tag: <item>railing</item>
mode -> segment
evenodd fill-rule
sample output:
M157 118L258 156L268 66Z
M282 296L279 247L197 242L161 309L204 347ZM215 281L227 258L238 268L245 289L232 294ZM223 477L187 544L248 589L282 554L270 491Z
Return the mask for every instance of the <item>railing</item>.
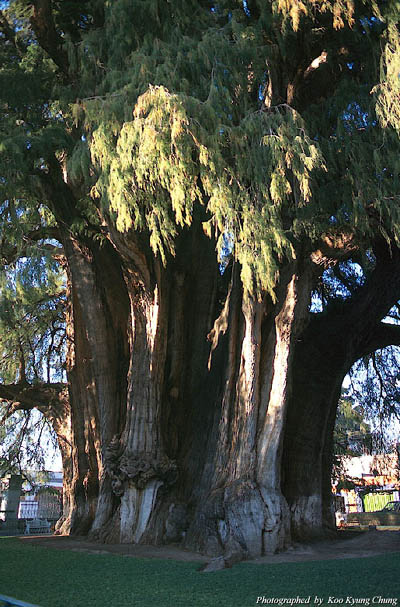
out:
M19 504L18 515L18 519L46 518L47 519L57 520L61 514L61 508L59 499L52 496L42 496L40 500L29 499L21 500Z
M18 518L25 519L36 518L38 514L38 501L34 500L26 500L24 501L20 501L19 505Z
M11 597L6 596L0 594L0 606L3 607L40 607L26 602L20 601Z

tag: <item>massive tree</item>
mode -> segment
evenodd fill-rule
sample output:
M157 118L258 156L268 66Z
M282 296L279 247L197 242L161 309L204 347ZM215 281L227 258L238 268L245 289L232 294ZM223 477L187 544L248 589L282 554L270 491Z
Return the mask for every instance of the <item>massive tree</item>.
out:
M176 542L211 555L233 552L255 555L284 548L293 536L309 536L333 525L330 497L330 474L333 428L343 378L355 360L383 346L399 343L399 327L380 322L400 297L398 190L398 17L396 3L346 2L194 1L87 1L15 0L1 11L1 145L0 168L3 207L26 205L47 210L40 226L43 245L60 242L66 274L68 351L66 359L71 463L67 510L60 529L114 542ZM18 211L9 221L19 225Z

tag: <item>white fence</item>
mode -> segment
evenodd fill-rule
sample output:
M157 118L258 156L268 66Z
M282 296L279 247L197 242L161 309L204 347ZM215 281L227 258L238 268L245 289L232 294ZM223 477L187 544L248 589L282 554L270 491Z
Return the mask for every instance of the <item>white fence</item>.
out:
M21 500L19 504L18 517L20 519L36 519L36 518L52 520L57 520L61 515L61 506L59 496L51 494L41 494L35 498Z

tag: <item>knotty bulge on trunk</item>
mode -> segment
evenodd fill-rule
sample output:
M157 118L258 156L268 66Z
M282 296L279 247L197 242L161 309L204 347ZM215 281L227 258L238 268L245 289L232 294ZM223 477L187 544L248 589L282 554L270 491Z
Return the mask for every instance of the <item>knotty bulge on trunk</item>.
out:
M85 514L91 536L108 541L161 543L172 541L211 555L233 552L256 555L285 548L290 540L290 514L281 486L281 457L288 399L291 392L294 341L303 329L310 295L311 268L294 262L287 265L281 277L275 303L267 295L262 302L243 294L237 263L221 276L216 262L213 244L198 228L181 238L175 259L165 268L160 264L139 263L128 237L116 236L115 244L121 253L125 288L130 301L130 313L126 323L126 342L129 346L130 364L126 371L126 395L117 415L119 423L113 418L112 400L92 406L92 415L85 415L85 441L76 439L77 468L84 466L77 476L91 508ZM103 360L104 367L90 387L98 397L99 387L112 372L112 349L103 350L99 327L95 339L85 345L91 352L91 370ZM92 311L96 292L101 295L108 286L103 282L91 291L90 299L81 296L80 307L87 305ZM90 501L88 490L91 474L99 496ZM93 262L86 256L86 263L92 263L92 271L85 274L86 288L93 276ZM112 317L115 301L111 295L105 297ZM80 465L79 451L86 453L84 463ZM104 358L96 358L97 347ZM121 371L116 364L114 373Z
M395 339L378 321L389 304L393 291L384 289L386 272L392 273L398 257L384 248L375 272L344 310L333 309L325 315L308 315L314 268L309 260L288 262L281 274L274 301L266 295L261 301L244 295L237 264L231 265L222 277L217 266L213 244L199 229L184 235L178 244L176 256L166 267L137 258L127 236L115 238L125 303L129 297L130 311L112 296L116 282L104 281L96 287L107 303L114 325L120 319L120 337L130 362L125 362L125 375L121 378L121 355L113 356L116 346L102 349L104 366L95 379L110 386L118 385L111 371L120 379L120 399L102 400L104 409L98 403L98 384L89 384L95 390L91 416L86 414L83 423L85 442L75 437L76 484L72 494L80 496L75 487L81 486L82 509L74 496L75 520L71 533L86 528L91 537L111 542L174 543L214 556L221 554L258 555L284 549L293 538L308 538L333 528L330 488L331 442L338 397L343 376L359 355ZM370 310L368 321L362 311L379 291L381 304ZM90 343L91 357L102 343L99 335ZM92 494L88 480L94 478ZM76 436L83 428L77 423Z
M69 294L67 314L68 448L63 450L66 475L64 516L59 530L109 541L176 542L209 554L259 554L284 548L292 537L317 533L330 524L329 483L331 439L340 382L354 359L386 343L399 343L395 328L383 329L380 322L399 298L397 181L398 169L398 16L391 4L329 2L318 8L315 2L221 2L211 10L208 2L124 2L54 3L44 0L23 8L17 0L0 9L0 43L7 86L1 87L1 225L8 234L0 248L9 253L33 231L40 246L50 244L37 235L45 228L56 229L66 265ZM222 253L224 236L233 241L232 261L221 277L215 251ZM308 310L312 290L321 294L322 314L317 320ZM356 280L348 280L355 263L361 268Z

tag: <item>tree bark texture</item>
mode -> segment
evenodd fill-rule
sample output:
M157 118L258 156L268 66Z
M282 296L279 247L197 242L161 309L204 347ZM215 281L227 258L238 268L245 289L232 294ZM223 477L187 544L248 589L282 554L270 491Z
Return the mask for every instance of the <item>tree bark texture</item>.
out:
M87 533L92 526L97 512L100 520L111 513L114 504L109 481L104 469L104 456L107 447L118 428L125 413L126 393L126 378L128 367L128 344L127 327L129 312L126 290L119 266L111 248L92 250L67 235L63 242L68 262L69 281L71 285L69 318L67 323L70 344L67 360L67 367L71 408L72 448L72 481L69 513L61 531L81 534Z
M120 314L113 308L118 304L106 290L115 291L115 277L98 282L93 257L75 243L64 243L75 285L75 359L70 364L71 396L76 447L73 496L77 522L69 525L72 533L90 530L91 536L107 541L164 543L176 542L211 555L231 553L256 555L283 549L290 540L289 508L281 489L281 463L284 431L293 373L293 345L307 318L311 281L311 266L289 263L282 273L275 304L268 296L260 302L244 296L236 265L221 278L215 257L214 244L204 236L199 226L181 237L176 254L166 268L156 262L149 263L147 255L138 256L136 244L125 237L113 233L114 244L119 254L119 266L124 278L118 300L129 297L131 311ZM126 329L125 348L115 358L115 325L106 339L109 319L121 318L121 340ZM116 376L126 379L125 390L117 390ZM76 333L81 324L87 332ZM129 349L129 366L125 361Z
M308 310L313 281L312 263L296 261L287 264L282 271L274 302L267 296L261 302L243 294L238 266L234 264L221 277L215 257L214 244L203 235L200 226L180 236L175 257L165 268L145 254L126 236L111 234L113 240L98 248L94 242L83 243L66 233L62 240L68 264L69 307L67 311L69 392L49 408L45 390L25 389L23 407L38 406L50 418L58 435L64 466L64 514L58 525L59 533L84 534L106 542L176 543L211 556L223 555L256 556L284 549L292 539L304 539L334 529L330 481L333 429L342 379L355 360L378 347L400 342L398 330L379 322L400 292L400 281L392 278L399 259L398 251L377 253L377 269L352 301L310 316ZM3 398L17 401L22 395L3 386ZM391 275L391 290L386 286Z
M82 202L91 189L79 179L69 179L67 164L50 151L33 171L33 186L53 212L66 260L68 282L67 351L68 401L52 417L60 441L64 470L64 515L58 526L61 533L84 534L108 542L178 543L209 555L232 554L255 556L284 549L293 537L312 536L332 527L330 478L332 437L337 404L344 375L359 357L399 338L379 322L400 296L399 250L383 241L375 243L376 269L370 280L347 301L330 305L321 315L309 314L310 296L322 269L316 266L322 258L349 259L356 247L351 238L341 240L322 235L319 252L301 249L295 241L296 260L279 260L280 274L274 300L265 294L258 300L243 292L238 265L232 263L221 277L215 253L216 241L205 237L201 226L207 212L196 203L190 228L181 230L174 243L177 250L164 267L151 250L146 230L118 233L102 199L98 204L96 225L82 213ZM330 41L329 70L317 69L327 55L313 35L305 46L304 34L291 36L291 47L283 52L282 35L271 31L262 79L266 82L261 109L256 67L248 66L248 93L253 89L255 109L271 113L290 107L298 112L332 95L341 82L345 57L340 39ZM68 59L50 0L33 0L30 20L35 39L59 68L62 81L78 91L86 89ZM262 12L255 2L249 2L246 19L259 20ZM67 135L86 139L87 133L76 124ZM93 27L101 26L105 17L99 8L93 16ZM109 91L100 78L93 91ZM81 34L77 27L71 41L77 46ZM77 234L76 223L85 224L85 232ZM16 46L6 24L4 34ZM100 62L101 73L109 68ZM289 219L284 231L291 232Z
M237 264L220 276L213 243L204 236L199 225L178 239L176 256L164 267L150 256L135 235L111 233L112 242L96 250L93 243L85 246L72 239L64 242L72 285L73 344L68 361L70 384L72 446L72 472L68 515L61 527L61 532L84 533L106 542L177 543L209 555L255 556L285 549L293 538L306 538L333 528L330 480L332 436L342 379L354 361L381 341L379 320L391 304L393 292L384 294L385 281L398 262L394 255L378 260L376 273L348 306L309 317L309 302L314 279L311 261L287 263L282 272L274 302L267 296L261 302L243 294ZM369 304L379 292L379 306Z
M389 338L378 322L400 296L399 250L384 243L376 243L376 271L349 301L333 305L322 314L309 316L309 305L317 268L309 252L298 251L297 259L282 266L275 301L265 295L260 301L244 294L237 263L220 276L213 240L204 235L201 224L203 217L195 216L191 228L176 239L176 253L165 266L151 253L145 233L117 233L109 220L107 239L101 244L87 236L78 239L68 230L61 231L71 287L69 332L71 345L67 362L71 416L71 479L68 512L60 531L86 534L104 541L155 543L176 542L209 555L258 555L284 549L292 538L313 535L333 526L330 505L331 440L342 379L355 360ZM69 224L75 199L71 190L60 178L43 183L49 199L59 198L54 211L61 226Z

